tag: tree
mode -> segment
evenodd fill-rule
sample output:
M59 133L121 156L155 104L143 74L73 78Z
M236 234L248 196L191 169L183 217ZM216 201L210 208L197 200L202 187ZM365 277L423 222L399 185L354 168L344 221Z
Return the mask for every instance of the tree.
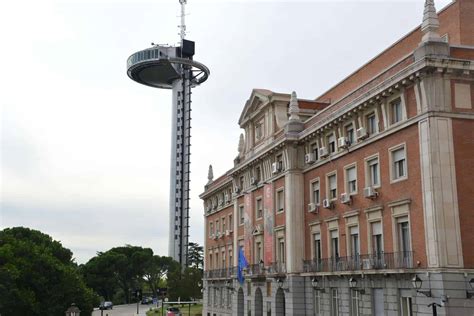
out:
M95 257L89 260L83 267L85 278L90 286L105 298L115 297L119 289L123 292L123 296L125 303L131 303L131 292L136 288L141 287L145 273L145 268L150 257L153 257L153 251L149 248L144 248L136 246L126 245L126 246L113 248L105 252L101 252ZM105 281L105 283L98 283L101 281Z
M170 270L174 270L180 265L170 257L154 255L154 256L149 257L145 264L144 273L143 277L146 281L149 287L153 294L157 293L157 290L160 284L160 283Z
M193 242L189 242L188 251L188 263L189 267L197 268L202 270L203 268L203 247L198 244Z
M54 240L49 236L38 231L22 227L17 227L0 230L0 315L64 315L65 310L69 307L71 303L75 303L82 311L81 315L90 315L94 305L98 303L98 297L85 284L72 257L72 252L62 246L60 242Z

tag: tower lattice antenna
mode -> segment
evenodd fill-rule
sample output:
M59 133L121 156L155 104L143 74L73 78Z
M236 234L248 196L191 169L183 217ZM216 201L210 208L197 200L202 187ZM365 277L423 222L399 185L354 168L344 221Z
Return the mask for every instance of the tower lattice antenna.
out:
M185 14L185 5L187 4L187 0L179 0L179 1L181 5L181 23L179 27L180 29L180 33L181 47L183 43L184 38L185 40L186 33Z

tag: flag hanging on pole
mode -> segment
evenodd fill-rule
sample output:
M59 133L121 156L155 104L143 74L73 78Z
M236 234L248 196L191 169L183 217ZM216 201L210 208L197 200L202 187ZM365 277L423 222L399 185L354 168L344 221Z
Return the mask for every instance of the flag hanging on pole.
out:
M248 262L243 252L243 248L242 247L239 249L238 264L237 278L240 284L243 284L244 282L243 269L248 267Z

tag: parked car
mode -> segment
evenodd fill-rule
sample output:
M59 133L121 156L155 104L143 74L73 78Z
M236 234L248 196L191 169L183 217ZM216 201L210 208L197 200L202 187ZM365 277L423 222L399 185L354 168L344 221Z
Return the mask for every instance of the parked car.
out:
M141 303L142 304L149 304L153 303L153 298L151 297L143 297Z
M167 308L167 312L166 316L182 316L181 312L180 312L179 308L175 307L169 307Z
M113 303L110 301L103 301L105 302L101 302L99 308L100 310L104 310L113 309Z

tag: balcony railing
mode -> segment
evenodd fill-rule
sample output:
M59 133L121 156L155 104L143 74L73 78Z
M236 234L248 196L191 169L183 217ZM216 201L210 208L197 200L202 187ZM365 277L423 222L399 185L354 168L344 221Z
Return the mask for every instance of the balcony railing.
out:
M284 262L273 262L267 267L266 267L268 275L269 274L285 274L286 272L286 263Z
M228 268L216 269L204 271L204 278L207 279L217 279L230 278L236 275L237 271L237 267L232 267Z
M265 275L265 268L263 263L258 263L260 264L250 264L247 269L246 271L246 275L254 276L258 276Z
M323 272L346 271L368 270L387 269L409 269L413 268L413 252L397 252L393 253L384 253L372 254L358 255L346 257L328 258L320 259L304 260L304 272Z

